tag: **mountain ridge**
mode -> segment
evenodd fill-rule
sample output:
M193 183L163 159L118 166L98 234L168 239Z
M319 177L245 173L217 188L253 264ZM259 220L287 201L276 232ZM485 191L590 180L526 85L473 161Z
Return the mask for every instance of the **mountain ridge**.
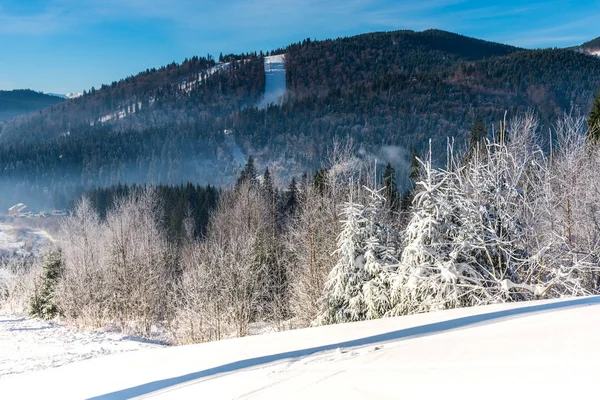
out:
M0 90L0 121L6 120L35 111L40 110L48 106L56 104L64 100L56 96L35 91L28 89L18 89L6 91Z
M423 32L405 31L379 32L319 41L307 39L267 53L247 53L186 59L181 64L173 63L86 92L83 96L7 122L0 135L0 161L9 167L0 173L0 181L23 182L28 195L43 187L57 194L46 197L69 198L78 188L70 180L85 188L125 183L155 182L173 184L189 180L202 184L227 185L233 182L244 158L253 155L259 167L269 166L270 171L284 180L318 169L327 158L328 150L335 140L353 139L362 155L394 164L401 184L407 184L409 149L423 149L433 137L433 151L441 160L447 136L466 141L474 124L480 119L489 130L508 113L509 117L534 109L545 127L565 111L575 107L586 113L600 83L600 60L568 49L527 50L437 30ZM258 108L266 87L265 57L284 53L286 88L282 103Z

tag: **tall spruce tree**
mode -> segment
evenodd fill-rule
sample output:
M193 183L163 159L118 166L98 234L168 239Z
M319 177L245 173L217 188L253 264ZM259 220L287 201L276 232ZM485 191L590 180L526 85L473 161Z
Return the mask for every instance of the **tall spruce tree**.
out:
M588 138L593 139L591 140L597 141L600 137L600 92L599 90L595 99L589 116L588 123Z
M29 314L33 316L45 319L51 319L58 315L59 310L55 300L55 288L61 276L63 268L62 256L60 250L55 250L46 254L42 270L42 274L29 303Z
M291 215L295 214L298 206L298 189L296 181L293 176L288 189L287 196L287 200L285 204L285 210L286 214Z
M473 155L479 152L480 154L481 147L486 138L488 134L484 124L481 119L477 119L471 131L469 146L469 149L466 155L466 160L472 159Z
M419 161L417 156L417 152L415 148L413 148L411 154L411 165L410 163L411 171L409 177L412 183L411 187L407 188L404 192L400 201L400 206L401 210L405 211L409 210L413 200L416 188L416 183L419 179L421 177L422 169L421 163Z
M253 156L249 156L248 160L244 169L241 173L237 181L236 186L237 187L247 182L254 186L258 183L257 176L257 171L255 165Z
M385 170L383 176L383 185L385 188L384 192L384 196L386 200L386 206L391 210L396 210L399 204L398 197L398 189L396 181L396 174L394 169L388 161L388 163Z

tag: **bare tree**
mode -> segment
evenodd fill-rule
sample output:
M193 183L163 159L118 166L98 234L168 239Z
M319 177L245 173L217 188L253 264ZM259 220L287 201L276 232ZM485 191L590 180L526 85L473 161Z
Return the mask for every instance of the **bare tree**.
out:
M88 199L82 198L76 206L74 212L62 223L61 230L64 244L62 254L64 261L64 272L56 290L58 307L61 313L69 319L84 325L101 326L108 318L105 312L105 305L109 298L106 288L104 269L104 234L97 214L92 208Z

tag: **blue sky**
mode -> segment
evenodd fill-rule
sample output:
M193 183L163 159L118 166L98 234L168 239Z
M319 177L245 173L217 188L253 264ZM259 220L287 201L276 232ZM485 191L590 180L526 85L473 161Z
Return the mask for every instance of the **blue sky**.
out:
M600 36L600 1L563 1L511 0L499 2L468 0L221 0L0 0L0 89L31 88L35 90L62 93L80 91L129 76L147 68L156 67L196 55L201 55L274 49L308 37L317 39L332 38L374 31L405 29L423 30L435 28L528 48L571 46Z

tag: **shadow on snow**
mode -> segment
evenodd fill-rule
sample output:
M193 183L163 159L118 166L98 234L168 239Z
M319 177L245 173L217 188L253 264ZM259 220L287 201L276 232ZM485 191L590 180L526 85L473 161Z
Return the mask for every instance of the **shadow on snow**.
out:
M145 395L154 392L199 379L252 367L263 365L283 360L309 356L321 352L334 350L339 348L358 347L393 341L403 340L455 330L481 324L496 322L503 319L510 319L526 314L537 313L585 305L600 304L600 296L595 296L539 305L527 306L513 309L457 318L408 328L358 339L326 345L242 360L172 378L150 382L137 386L94 397L91 400L122 399Z

